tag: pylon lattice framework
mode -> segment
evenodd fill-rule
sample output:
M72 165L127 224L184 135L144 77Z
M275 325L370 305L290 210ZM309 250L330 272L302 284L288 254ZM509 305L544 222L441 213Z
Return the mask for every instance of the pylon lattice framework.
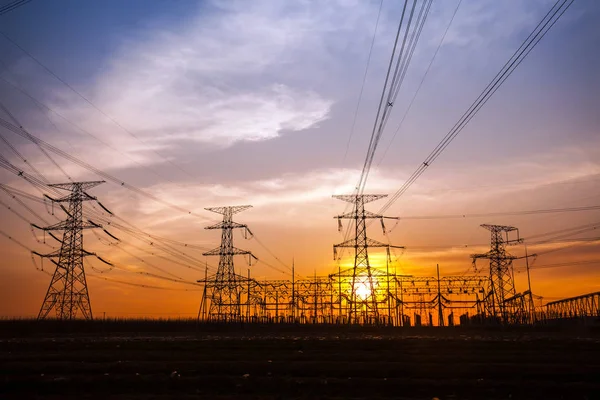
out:
M486 313L491 316L500 318L503 323L508 323L509 319L509 315L507 307L507 300L514 297L516 293L514 278L513 266L512 261L517 258L506 251L506 246L522 243L522 239L519 236L518 228L510 226L484 224L480 226L491 232L491 249L486 253L472 255L474 264L477 259L489 259L489 285L484 302ZM517 238L512 240L508 237L510 232L516 232Z
M69 195L56 199L50 198L53 202L62 203L68 203L67 218L66 220L47 227L34 226L45 231L64 231L60 250L47 254L34 253L41 257L50 258L56 267L39 313L37 319L45 319L54 308L58 320L68 320L75 319L80 315L85 319L91 320L93 318L83 261L83 257L94 254L83 249L83 229L101 227L91 221L83 222L82 201L97 200L85 191L105 182L103 181L90 181L86 182L77 182L49 185L59 189L70 191Z
M208 318L214 320L239 320L242 316L242 308L245 282L249 279L235 273L234 264L234 255L248 255L250 259L257 259L251 252L237 248L233 246L233 229L244 229L246 234L251 232L246 224L241 224L233 221L231 216L253 207L249 205L243 206L215 207L205 209L223 215L223 221L204 228L207 229L222 229L221 246L203 254L207 256L219 256L219 266L215 275L203 281L210 292L207 297L211 300L208 312Z
M350 293L347 299L347 309L348 323L359 322L362 313L364 319L374 318L376 321L379 317L377 293L377 282L373 275L373 271L370 264L368 252L369 247L386 248L389 259L389 248L399 246L393 246L368 238L366 222L367 219L379 219L382 223L382 227L385 232L382 220L386 217L365 210L365 204L388 196L386 195L370 195L361 194L357 195L334 195L333 197L353 204L353 211L336 216L341 225L341 219L354 219L355 237L341 243L334 245L334 258L337 258L337 248L355 248L354 267L350 270L340 272L340 279L345 275L350 275ZM359 289L363 293L358 293Z

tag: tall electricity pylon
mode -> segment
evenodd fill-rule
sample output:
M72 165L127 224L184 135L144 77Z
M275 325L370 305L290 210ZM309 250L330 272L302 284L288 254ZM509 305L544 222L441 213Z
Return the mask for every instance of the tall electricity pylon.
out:
M58 320L68 320L75 319L80 315L85 319L93 319L83 262L83 257L94 254L83 249L83 229L101 227L90 221L83 222L82 209L82 202L97 199L85 191L105 182L103 181L90 181L88 182L77 182L49 185L55 188L70 191L69 195L56 199L50 198L53 202L62 203L68 203L68 209L63 207L67 214L66 220L47 227L34 226L45 231L64 231L60 250L47 254L34 253L42 257L50 258L56 267L37 319L45 319L54 308Z
M486 309L488 314L494 317L500 318L502 323L509 323L508 309L506 300L516 295L514 276L512 261L517 258L506 251L506 246L522 243L522 239L519 236L519 229L511 226L493 225L484 224L480 226L491 232L491 249L487 253L471 255L474 263L479 259L489 259L489 273L488 292L484 300ZM516 239L509 239L509 232L516 232Z
M252 233L247 226L233 221L232 216L253 206L248 205L243 206L217 207L205 209L223 215L223 221L204 228L207 229L222 229L221 246L203 254L207 256L219 256L219 265L216 274L203 281L209 291L210 306L208 312L208 319L225 321L238 320L242 317L242 298L249 279L235 273L234 260L234 255L248 255L250 259L256 257L249 251L239 249L233 246L233 229L244 229L244 234ZM249 297L247 301L249 307Z
M350 283L349 294L347 298L348 308L348 323L354 323L359 322L361 312L365 318L374 318L376 322L379 318L377 292L377 281L373 274L373 270L369 262L368 248L375 247L386 248L389 259L389 248L399 246L393 246L368 238L366 222L367 219L380 219L385 234L385 228L383 224L383 218L389 218L365 210L365 204L388 196L386 195L333 195L334 198L354 204L351 212L335 216L341 230L341 219L349 219L354 220L355 230L355 237L344 242L334 245L334 259L337 259L337 248L355 248L354 265L352 269L340 272L339 280L344 276L349 276Z

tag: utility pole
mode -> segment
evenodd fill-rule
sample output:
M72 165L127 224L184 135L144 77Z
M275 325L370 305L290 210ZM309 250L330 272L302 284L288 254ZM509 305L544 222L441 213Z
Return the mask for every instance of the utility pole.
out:
M506 246L522 243L522 239L519 236L519 229L511 226L493 225L484 224L480 226L491 232L491 249L487 253L470 255L475 263L477 259L489 259L489 272L488 293L486 293L484 300L484 306L489 314L494 317L499 318L501 322L505 324L509 322L509 315L505 300L516 295L512 261L517 258L506 251ZM516 239L510 239L508 235L512 232L516 232Z
M85 191L105 182L103 181L90 181L88 182L77 182L48 185L55 188L70 191L69 195L56 199L48 197L55 203L68 203L68 209L61 205L67 216L66 220L47 227L33 226L44 231L64 231L60 250L47 254L34 253L41 257L48 258L57 266L54 273L37 318L42 320L47 318L51 311L55 310L57 320L72 320L79 316L91 321L93 317L83 262L83 257L96 254L83 250L83 229L98 228L102 226L90 221L83 221L82 201L96 200L96 197L88 195Z
M242 317L241 298L244 288L244 284L246 280L249 288L250 279L235 273L234 260L234 255L248 255L250 264L252 259L257 259L251 252L233 247L233 229L244 229L245 235L252 233L247 226L233 221L232 216L253 206L248 205L240 206L218 207L206 208L206 210L223 215L223 221L204 228L207 229L218 229L222 231L220 247L204 253L203 256L219 256L219 265L216 273L212 277L197 282L206 284L210 304L208 314L209 319L221 321L237 321Z
M399 246L393 246L368 238L366 222L367 219L380 219L385 234L384 218L389 218L365 210L365 204L388 196L386 195L370 195L359 194L355 195L334 195L333 198L352 203L353 211L335 217L338 221L338 226L341 227L341 219L347 219L354 220L355 230L354 238L339 244L334 245L334 259L337 258L337 249L346 247L355 249L353 269L340 272L340 279L344 276L351 278L350 293L348 304L348 323L357 322L360 309L365 308L367 321L371 316L376 323L379 319L378 302L376 294L377 282L373 275L373 270L369 262L368 249L374 247L386 248L389 256L389 248ZM367 288L367 292L363 299L357 296L357 291L359 287Z

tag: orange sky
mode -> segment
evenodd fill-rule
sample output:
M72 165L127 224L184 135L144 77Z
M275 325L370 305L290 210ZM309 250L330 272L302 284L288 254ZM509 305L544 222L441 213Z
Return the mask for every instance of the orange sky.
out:
M237 222L247 223L256 237L247 240L236 232L235 247L251 250L261 261L249 268L256 279L288 279L292 259L300 276L335 273L332 246L344 240L333 217L344 212L346 204L330 196L352 193L361 173L400 11L396 2L384 2L366 76L365 70L380 2L236 2L227 6L218 1L183 2L176 7L158 2L143 7L107 0L101 7L80 3L71 6L67 15L40 1L0 17L5 32L48 68L44 68L8 40L0 39L0 118L14 122L56 147L127 184L108 182L89 191L117 216L153 235L207 249L219 247L220 232L203 229L220 218L204 207L250 204L254 207L234 217ZM406 275L433 276L438 263L443 275L460 274L471 269L470 254L488 251L489 233L480 223L518 226L530 253L540 253L531 270L533 292L548 301L600 290L599 258L598 229L544 237L545 233L600 222L600 210L475 218L413 219L409 217L504 212L598 206L600 198L600 102L594 89L600 69L600 53L588 50L600 40L600 2L576 2L442 155L385 214L402 218L398 224L387 220L388 237L383 235L378 221L369 227L370 238L406 248L392 252L392 268ZM371 170L364 193L391 194L398 190L452 127L549 8L545 0L494 1L434 2ZM191 269L164 259L171 256L106 223L112 219L104 214L106 229L125 242L118 245L101 231L85 233L85 248L122 267L100 274L107 267L91 257L86 267L93 310L96 316L196 316L201 296L198 286L179 284L134 273L172 274L191 283L203 277L203 249L172 245L195 258ZM28 252L0 234L0 316L36 316L51 277L36 270ZM100 179L98 175L54 153L50 161L34 144L0 127L0 133L10 146L0 142L0 156L27 172L31 164L52 182ZM53 250L7 207L25 216L29 223L45 224L0 190L0 229L41 254ZM1 168L0 182L41 198L41 193L15 174ZM23 200L51 224L65 216L57 207L53 218L42 204ZM527 289L523 271L516 274L518 292ZM235 269L244 276L249 266L238 256ZM163 290L130 286L113 280L172 289ZM374 267L382 266L382 254L371 254ZM509 249L515 256L524 256L523 244ZM368 204L369 211L377 212L386 200ZM545 265L571 262L580 264L548 269ZM129 184L151 196L126 189ZM44 270L52 272L52 263L45 261ZM346 252L342 265L351 263ZM514 263L522 271L523 259ZM207 261L216 267L216 256ZM46 243L57 246L47 235Z

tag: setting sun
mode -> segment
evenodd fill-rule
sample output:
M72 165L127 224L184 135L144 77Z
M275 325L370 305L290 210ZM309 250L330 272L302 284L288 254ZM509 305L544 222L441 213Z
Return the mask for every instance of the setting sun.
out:
M372 291L368 276L358 276L356 281L354 284L354 290L357 298L361 301L365 301L372 296ZM373 288L377 286L377 281L375 277L372 277Z

